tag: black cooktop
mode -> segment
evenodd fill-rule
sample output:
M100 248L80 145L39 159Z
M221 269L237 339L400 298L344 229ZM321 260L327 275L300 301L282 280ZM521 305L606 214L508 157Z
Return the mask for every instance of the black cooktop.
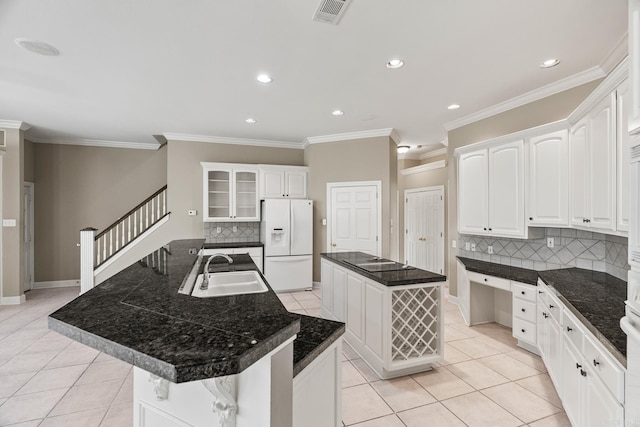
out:
M415 269L415 267L403 264L383 258L374 257L369 259L353 261L344 261L353 266L368 272L380 272L391 271L410 270Z

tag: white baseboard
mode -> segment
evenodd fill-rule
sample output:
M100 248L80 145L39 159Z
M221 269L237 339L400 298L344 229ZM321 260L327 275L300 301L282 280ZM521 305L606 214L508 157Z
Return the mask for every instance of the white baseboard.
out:
M72 279L73 280L50 281L34 282L33 287L34 290L41 289L58 288L65 287L80 286L80 282L78 278L78 280Z
M26 300L24 293L23 295L11 297L2 297L0 300L0 305L18 305L24 303Z
M312 283L312 287L313 289L317 289L321 288L321 282L317 282L313 281Z
M449 294L448 297L448 301L451 303L458 305L458 300L457 296L454 296Z

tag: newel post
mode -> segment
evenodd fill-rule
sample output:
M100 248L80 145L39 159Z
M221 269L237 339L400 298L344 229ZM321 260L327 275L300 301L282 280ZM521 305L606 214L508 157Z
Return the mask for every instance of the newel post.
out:
M80 292L80 296L94 287L94 263L95 257L94 250L95 244L94 246L95 237L97 229L90 227L88 227L80 231Z

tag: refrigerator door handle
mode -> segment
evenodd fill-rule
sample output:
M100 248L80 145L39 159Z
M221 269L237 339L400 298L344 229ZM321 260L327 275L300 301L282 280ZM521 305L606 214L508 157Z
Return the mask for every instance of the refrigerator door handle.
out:
M628 316L624 316L626 317L621 318L620 323L621 329L626 333L629 338L634 340L640 342L640 330L636 327Z
M308 255L305 255L301 256L283 256L265 257L271 262L298 262L305 261L307 256Z
M295 223L295 219L294 208L292 203L290 203L290 223L291 221L290 228L290 242L289 246L290 254L292 251L292 247L295 240L294 241Z

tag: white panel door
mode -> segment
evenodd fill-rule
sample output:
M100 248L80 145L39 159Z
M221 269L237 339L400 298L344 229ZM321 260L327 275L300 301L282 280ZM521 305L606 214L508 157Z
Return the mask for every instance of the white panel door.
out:
M629 83L626 79L616 90L617 100L616 108L617 160L617 174L616 191L617 195L616 216L616 229L619 231L629 231L629 169L631 138L628 132L630 97L629 89L630 87Z
M570 130L569 145L569 197L570 201L569 210L570 225L583 226L587 225L586 221L589 217L588 207L589 205L589 188L590 178L588 174L588 155L587 136L588 130L585 118L576 123Z
M525 237L524 190L524 141L520 140L489 149L489 201L488 205L489 233L504 236Z
M615 213L615 206L616 146L615 123L615 92L601 101L598 105L588 116L589 122L589 143L590 157L589 161L590 177L590 199L591 215L588 223L589 227L610 230L614 230L616 218Z
M24 283L22 291L27 291L32 289L34 278L34 266L33 262L34 258L33 237L34 218L33 205L33 183L24 184L24 270Z
M532 138L529 142L530 163L529 176L529 226L568 226L568 134L566 129L548 134Z
M458 228L461 233L484 235L488 234L488 153L486 149L474 152L460 155L458 166L459 170L458 195L459 199L458 208Z
M290 227L290 240L291 244L290 255L303 255L312 254L313 250L313 223L312 219L313 213L313 205L311 200L290 200L290 216L291 220Z
M416 191L405 191L405 263L422 269L443 274L444 268L444 197L442 188Z
M378 218L377 187L372 185L370 186L338 187L331 188L331 248L331 252L350 251L360 251L379 256L377 240Z

